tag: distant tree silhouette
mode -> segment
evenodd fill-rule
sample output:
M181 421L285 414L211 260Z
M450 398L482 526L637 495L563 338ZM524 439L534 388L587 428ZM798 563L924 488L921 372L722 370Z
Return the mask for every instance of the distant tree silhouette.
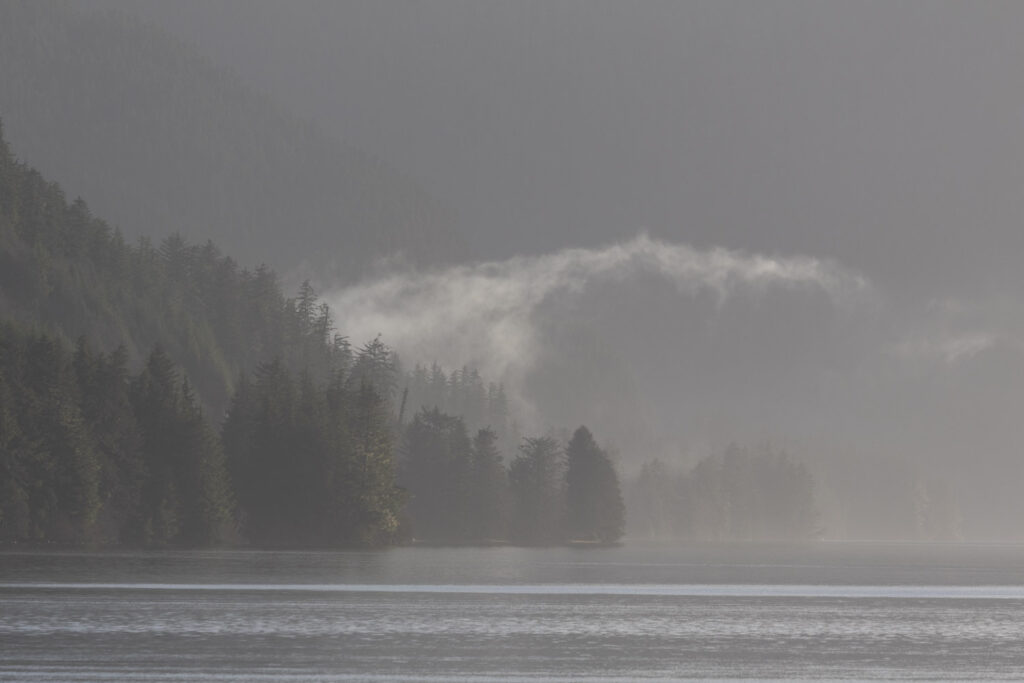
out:
M566 530L570 539L599 541L605 543L617 541L624 532L625 510L615 469L607 454L597 446L590 431L582 425L576 430L566 449Z
M509 474L512 514L510 525L510 534L513 541L527 545L547 545L560 542L563 538L564 512L562 484L564 470L563 451L558 441L550 437L524 438L519 453L510 465Z

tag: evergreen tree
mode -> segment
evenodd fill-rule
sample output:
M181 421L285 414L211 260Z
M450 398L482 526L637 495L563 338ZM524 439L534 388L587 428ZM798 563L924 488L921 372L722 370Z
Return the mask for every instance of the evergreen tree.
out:
M14 540L28 538L31 518L23 468L24 455L21 451L22 437L17 423L10 384L6 376L6 370L0 366L0 540Z
M145 467L139 456L142 445L141 436L129 394L129 375L127 367L127 353L123 345L108 355L100 354L92 360L85 341L80 339L74 363L78 380L83 416L91 430L100 464L100 494L102 506L99 536L105 542L135 542L141 537L141 522L142 489L145 478Z
M255 382L241 379L223 427L223 442L236 488L244 535L257 545L370 546L393 542L398 529L399 512L404 500L395 484L390 407L371 385L362 381L355 387L342 370L336 372L327 387L318 386L307 372L294 379L279 359L258 367Z
M469 490L470 500L468 506L469 523L468 532L470 538L476 540L489 540L506 538L506 521L508 513L508 479L497 444L497 435L492 429L479 429L472 442L471 486Z
M397 385L396 357L392 350L385 345L379 336L363 346L356 355L350 379L355 386L365 384L372 387L383 398L389 401L393 398Z
M181 387L181 410L177 419L182 461L180 473L183 501L181 541L189 545L213 545L233 537L234 500L221 443L204 418L187 379L183 379Z
M562 541L564 501L561 483L564 469L562 461L562 450L557 440L551 437L525 438L518 455L511 464L509 470L510 494L512 501L512 513L510 525L510 535L513 541L525 545L548 545Z
M290 468L295 425L296 391L293 381L280 358L258 366L253 384L243 384L233 403L224 428L229 466L236 489L237 498L242 511L243 530L247 538L256 544L277 545L291 540L297 519L296 500L300 500L302 506L310 493L297 486L295 472Z
M91 540L100 507L99 488L99 466L89 433L78 404L73 375L65 353L57 341L43 335L34 335L28 338L24 350L24 362L21 388L26 405L19 420L22 433L26 440L26 470L30 511L33 516L31 536L68 542Z
M605 452L597 446L590 431L581 425L575 432L566 449L566 510L567 531L571 539L588 540L610 543L618 540L624 532L625 512L617 476L613 465Z
M177 455L175 443L178 439L174 433L178 411L178 376L173 364L162 348L157 347L152 352L143 371L132 384L132 400L142 439L142 456L147 474L142 492L143 508L141 512L141 542L148 545L166 545L176 540L180 531L179 522L180 501L178 497L174 461Z
M230 526L232 503L224 460L219 444L205 422L187 380L180 379L174 365L161 348L157 347L151 354L145 368L133 384L133 402L141 434L143 459L147 473L142 495L143 500L141 541L153 545L183 544L200 545L216 542L227 534Z
M394 541L399 528L399 513L405 502L405 494L396 485L391 422L388 402L373 385L362 383L353 399L347 432L351 436L350 477L341 483L333 493L334 499L347 502L349 524L343 540L361 545L382 545Z
M471 445L464 423L460 417L448 415L435 408L418 412L405 430L399 482L409 491L410 496L408 513L412 521L414 534L419 538L453 540L465 540L468 536L468 492L471 486Z

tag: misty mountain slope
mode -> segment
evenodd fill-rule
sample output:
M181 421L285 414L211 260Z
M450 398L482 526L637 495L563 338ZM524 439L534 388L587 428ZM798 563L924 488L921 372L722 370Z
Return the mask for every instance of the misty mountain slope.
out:
M291 368L306 368L316 377L326 377L340 348L333 337L330 312L319 306L311 290L304 287L295 300L285 299L274 272L265 267L244 270L209 241L199 247L174 234L156 246L145 238L134 246L92 213L82 199L68 203L61 188L27 165L17 161L0 134L0 321L13 322L25 329L43 331L68 344L81 337L104 353L122 345L135 367L159 344L170 358L187 372L202 402L212 416L221 416L238 375L278 356Z
M419 264L459 258L462 240L454 233L452 215L408 178L300 120L163 31L118 12L78 12L63 3L7 0L0 4L0 112L16 154L65 186L69 196L86 196L95 210L130 235L162 236L176 231L193 240L214 239L244 262L266 262L286 272L301 265L352 280L376 259L398 253Z

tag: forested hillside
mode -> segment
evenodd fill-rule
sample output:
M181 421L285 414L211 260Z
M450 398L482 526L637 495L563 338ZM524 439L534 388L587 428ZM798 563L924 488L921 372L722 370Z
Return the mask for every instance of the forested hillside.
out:
M428 263L462 257L463 241L455 234L453 215L404 175L292 116L268 98L247 88L232 74L214 66L191 47L149 25L119 13L75 10L59 0L10 0L0 3L0 111L20 157L76 195L86 196L96 211L132 237L181 234L193 242L213 239L244 263L267 262L287 272L303 264L339 277L356 278L377 259L398 253L415 262Z
M156 349L140 373L130 375L123 347L110 354L94 354L83 340L71 354L60 341L42 334L21 332L7 323L0 328L0 542L121 543L144 545L207 545L230 540L234 535L234 505L224 459L216 433L208 426L187 380L180 377L167 355Z
M270 269L243 270L208 241L202 248L173 235L155 247L146 238L131 246L78 199L68 204L60 187L13 157L0 133L0 541L193 546L242 541L266 544L381 544L394 539L401 502L392 471L390 394L394 384L380 368L393 366L393 355L377 340L353 353L345 339L334 334L330 311L307 284L287 300ZM286 486L297 479L305 484L300 490ZM316 514L316 525L298 511ZM274 524L260 524L270 514Z
M507 401L501 385L487 384L472 367L448 373L436 365L403 373L397 356L378 338L355 350L335 331L330 310L305 283L294 298L286 298L269 268L242 269L211 242L198 247L175 235L154 246L146 238L133 245L90 212L84 201L67 202L61 188L14 158L0 130L0 543L122 544L161 547L244 543L280 547L383 545L411 536L432 540L477 542L509 539L530 545L579 538L609 542L621 536L624 516L615 470L584 429L565 450L552 438L526 439L506 470L500 437L511 438ZM401 412L409 400L422 407L406 426ZM462 414L478 431L471 441ZM448 416L438 406L460 413Z
M0 317L44 330L69 344L82 335L102 351L125 345L128 362L138 365L158 342L194 381L201 401L213 415L222 414L238 374L278 356L290 366L326 375L346 342L333 334L329 310L318 302L312 289L305 285L294 299L285 299L274 272L262 266L253 270L242 268L210 242L196 246L175 235L155 245L146 238L132 245L116 230L92 215L84 200L67 201L61 188L13 157L0 129Z

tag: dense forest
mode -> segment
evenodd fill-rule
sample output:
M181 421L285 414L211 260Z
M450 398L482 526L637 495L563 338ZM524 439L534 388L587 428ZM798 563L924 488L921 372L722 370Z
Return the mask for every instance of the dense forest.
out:
M435 362L428 367L418 363L412 369L403 373L399 381L403 388L405 408L411 413L424 408L438 410L461 418L468 432L473 433L484 428L493 431L496 445L504 452L516 452L520 441L522 428L515 414L503 385L483 378L477 369L466 366L449 372Z
M443 543L553 544L568 541L615 542L625 531L625 509L615 466L584 427L566 442L549 435L523 437L503 387L469 367L449 371L436 364L403 370L400 358L378 338L355 350L335 329L334 314L307 282L287 298L270 268L244 269L210 242L198 246L175 234L155 245L143 237L132 245L78 199L68 202L60 187L14 157L0 130L0 405L0 541L197 546L227 543L285 546L381 545L412 539ZM731 448L678 475L657 461L646 464L630 492L634 531L640 534L700 539L809 538L820 532L813 480L805 466L780 453Z
M307 370L293 375L279 358L258 365L252 375L240 378L219 434L209 425L190 384L160 347L155 348L138 374L129 370L123 345L109 353L94 353L83 337L71 352L55 337L5 324L0 330L0 543L51 542L74 544L193 547L242 542L267 547L335 547L383 545L411 538L435 542L548 544L568 541L615 542L624 532L625 513L615 468L585 427L579 428L565 448L553 437L526 438L507 469L491 428L482 428L470 440L462 418L424 408L404 427L396 422L391 398L395 375L394 354L376 339L354 353L345 348L327 382L315 380ZM402 434L395 479L394 433Z
M389 353L375 341L342 362L325 385L314 384L308 372L294 378L279 359L258 365L251 379L240 380L220 435L204 416L189 382L160 347L155 348L138 374L129 371L124 346L107 354L93 352L82 339L70 353L59 340L45 334L22 331L9 324L0 331L0 540L154 546L202 546L243 541L259 545L286 546L380 545L396 540L403 495L394 482L389 404L372 383L377 363Z
M448 415L435 408L419 412L405 429L399 460L399 480L412 495L407 512L419 538L439 542L487 542L505 539L524 545L542 545L573 541L607 543L616 542L624 533L625 511L616 471L606 452L598 447L587 427L579 427L566 446L551 436L523 439L517 454L506 467L493 430L482 427L471 439L462 418Z
M263 265L253 270L241 268L211 242L194 246L175 234L155 246L145 237L130 245L120 232L94 216L81 198L69 203L59 186L44 179L37 171L15 160L0 131L0 317L44 330L70 345L83 335L99 348L108 350L124 344L129 362L138 365L158 343L194 382L199 399L210 415L222 415L239 374L273 358L282 358L293 371L305 368L318 375L329 375L347 342L334 335L330 313L306 284L293 299L284 296L275 273Z
M16 0L0 3L0 110L22 158L76 195L86 196L96 211L132 237L179 233L192 242L216 241L244 263L268 261L289 273L304 266L324 277L357 278L378 260L399 253L415 263L446 262L466 255L465 240L457 234L453 212L422 190L412 179L296 117L199 54L194 47L126 14L75 8L62 0Z
M552 437L525 439L507 466L500 445L512 432L504 388L484 380L471 368L448 372L436 365L402 372L399 357L377 338L356 349L335 332L332 313L307 282L292 299L284 296L272 270L240 268L210 242L197 247L176 234L155 246L143 238L134 246L90 212L83 200L67 201L60 187L15 159L0 133L0 408L0 543L47 542L102 545L191 546L243 543L265 546L337 547L382 545L413 538L441 542L511 542L539 544L578 540L611 543L623 534L625 515L614 466L583 427L565 447ZM402 414L407 404L420 406L407 425Z

